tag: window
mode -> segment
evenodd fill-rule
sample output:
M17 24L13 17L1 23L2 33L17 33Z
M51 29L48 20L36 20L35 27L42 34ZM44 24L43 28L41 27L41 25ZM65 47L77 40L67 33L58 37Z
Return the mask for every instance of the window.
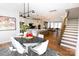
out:
M51 22L51 28L54 28L54 24L55 23Z
M61 28L61 26L62 22L48 22L48 28Z
M61 23L58 23L58 28L61 28Z
M48 22L48 28L51 28L51 22Z
M58 28L58 23L55 22L54 24L54 28Z

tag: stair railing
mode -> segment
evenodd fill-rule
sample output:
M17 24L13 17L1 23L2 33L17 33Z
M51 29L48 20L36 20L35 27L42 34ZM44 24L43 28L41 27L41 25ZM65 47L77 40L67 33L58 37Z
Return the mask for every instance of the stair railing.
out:
M67 12L65 17L62 23L61 30L60 31L60 35L58 39L58 44L60 45L62 37L64 33L64 29L65 30L68 18L69 12Z

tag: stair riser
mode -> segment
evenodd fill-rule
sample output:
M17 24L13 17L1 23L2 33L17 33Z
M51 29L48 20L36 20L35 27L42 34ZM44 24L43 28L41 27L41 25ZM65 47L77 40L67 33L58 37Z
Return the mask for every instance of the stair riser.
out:
M68 22L67 25L70 24L74 25L74 24L78 25L78 22Z
M75 33L64 32L65 35L77 36L79 35L76 33Z
M77 36L73 36L64 34L63 36L72 37L73 38L77 38Z
M72 45L76 46L76 43L68 41L62 40L61 42Z
M74 21L76 20L71 20L73 21L67 21L71 23L72 22L77 22L79 20Z
M66 38L61 38L64 40L68 40L76 42L78 41L76 39Z
M66 26L66 28L71 28L78 29L78 27Z
M74 42L72 43L77 43L77 41L68 40L66 39L62 39L65 41Z
M71 28L78 29L78 27L67 26L66 28Z
M64 39L65 38L69 39L76 40L79 38L77 37L75 38L64 36L64 34L62 38Z
M63 46L67 48L76 49L75 47L67 45L61 43L61 46Z
M67 28L65 29L66 31L68 30L72 31L70 30L74 31L77 31L78 33L78 29L71 28Z
M69 23L72 24L78 23L79 22L72 21L71 22L67 22L69 25Z
M66 37L72 39L79 39L76 37L70 37L62 35L64 36L62 37Z
M66 25L67 28L67 26L70 27L79 27L75 25L70 24L72 25Z
M66 24L78 24L78 22L69 22Z
M74 31L66 30L64 32L76 33L78 33L78 31L76 31L72 30Z
M63 35L67 35L71 37L72 36L77 37L79 35L69 34L65 34Z
M67 35L78 36L78 33L76 32L70 32L70 33L66 31L65 30L64 35Z
M75 49L76 47L76 45L69 44L64 42L61 42L61 44L62 44L74 47Z
M78 26L77 22L76 24L65 24L68 26Z

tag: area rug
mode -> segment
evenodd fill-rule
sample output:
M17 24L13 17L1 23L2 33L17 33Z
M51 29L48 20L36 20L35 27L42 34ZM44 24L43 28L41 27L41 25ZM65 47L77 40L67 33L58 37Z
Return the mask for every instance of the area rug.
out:
M8 49L10 48L0 48L0 56L27 56L27 54L19 54L19 53L15 51L14 53L14 51L12 52ZM56 52L56 51L53 50L49 48L47 49L47 53L41 56L58 56ZM37 56L35 55L32 53L33 56ZM29 54L28 56L30 56ZM30 52L31 54L31 51Z

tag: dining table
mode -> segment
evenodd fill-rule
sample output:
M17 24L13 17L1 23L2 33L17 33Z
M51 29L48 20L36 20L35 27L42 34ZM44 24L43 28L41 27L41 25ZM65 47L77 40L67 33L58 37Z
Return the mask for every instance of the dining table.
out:
M16 41L18 41L22 46L26 47L26 51L28 54L28 47L30 46L34 46L39 44L45 41L45 39L43 38L32 36L34 37L30 39L23 37L17 36L19 37L14 37Z
M40 43L45 41L45 39L43 38L33 36L33 38L29 38L21 37L14 37L16 41L17 41L22 44L25 43Z

